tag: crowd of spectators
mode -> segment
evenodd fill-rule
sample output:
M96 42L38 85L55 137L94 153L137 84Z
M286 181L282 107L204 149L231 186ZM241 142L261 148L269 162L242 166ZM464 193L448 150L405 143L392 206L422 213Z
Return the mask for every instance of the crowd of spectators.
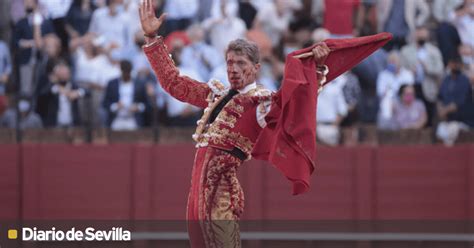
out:
M459 132L474 127L474 106L472 93L474 85L474 0L177 0L154 0L153 4L157 15L165 12L169 15L159 32L164 38L170 53L181 73L205 83L214 78L228 85L224 54L229 41L239 38L246 38L258 43L261 54L261 70L257 82L274 91L279 89L284 67L285 56L290 52L329 38L346 38L369 35L385 31L393 33L393 40L354 68L323 88L318 99L318 138L331 146L340 143L341 127L351 128L364 123L375 124L380 130L435 128L437 137L447 144L453 144ZM141 48L145 41L140 28L138 13L139 0L6 0L1 3L0 9L5 10L0 20L0 126L15 128L69 127L73 126L108 127L114 130L132 130L158 124L177 126L194 126L201 110L171 97L160 87Z

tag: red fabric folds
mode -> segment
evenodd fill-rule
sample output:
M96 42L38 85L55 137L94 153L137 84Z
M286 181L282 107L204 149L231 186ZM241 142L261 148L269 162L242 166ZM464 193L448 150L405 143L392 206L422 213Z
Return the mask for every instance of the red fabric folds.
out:
M317 78L315 62L312 57L304 59L297 59L292 56L311 51L314 46L289 53L286 60L285 72L282 87L272 98L271 110L266 117L267 126L263 129L258 138L252 152L253 158L269 161L293 183L293 195L301 194L309 190L309 179L315 168L316 150L316 115L317 93L320 78ZM393 37L390 33L381 33L376 35L355 38L341 39L329 39L325 41L331 51L326 61L329 71L327 78L327 83L359 63L365 58L384 45Z

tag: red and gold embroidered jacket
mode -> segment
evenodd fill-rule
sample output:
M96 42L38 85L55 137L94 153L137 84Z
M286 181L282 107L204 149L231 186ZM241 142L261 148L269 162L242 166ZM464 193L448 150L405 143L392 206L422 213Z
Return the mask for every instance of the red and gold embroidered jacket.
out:
M263 113L268 110L268 103L270 103L272 92L260 86L246 87L246 90L235 96L227 103L219 113L214 122L208 125L208 120L212 111L224 97L228 91L222 83L215 80L205 83L196 81L188 77L179 75L179 72L169 55L162 39L159 38L152 44L143 48L164 90L174 97L181 101L189 103L199 107L204 108L204 113L201 119L197 123L196 133L193 135L193 139L197 142L197 146L210 146L226 150L231 150L235 147L242 151L250 158L253 147L259 134L264 126ZM256 119L258 114L259 120Z

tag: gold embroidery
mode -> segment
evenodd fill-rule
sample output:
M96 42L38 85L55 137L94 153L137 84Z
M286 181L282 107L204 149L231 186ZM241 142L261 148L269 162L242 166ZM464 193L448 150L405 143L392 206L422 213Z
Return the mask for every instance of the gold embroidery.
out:
M217 248L224 247L241 247L238 222L243 211L244 203L243 192L236 175L237 169L241 164L241 161L229 154L213 148L209 148L206 153L206 158L203 162L204 164L202 174L202 185L200 193L200 224L203 231L206 247L213 247Z
M241 133L230 130L234 128L238 120L242 116L245 111L244 105L253 104L257 104L265 100L269 100L272 95L272 92L263 88L259 85L258 88L251 90L244 94L238 95L229 101L219 114L216 119L212 124L207 124L211 112L223 98L222 96L212 103L206 108L203 116L198 122L198 126L194 135L193 138L197 143L196 147L202 147L206 146L210 143L226 147L230 145L234 146L238 148L248 155L248 159L250 159L250 155L253 148L254 144L250 138L244 137ZM258 107L257 109L261 111Z
M238 100L239 95L238 97L233 99L228 102L226 106L222 111L222 112L226 111L230 111L236 114L238 118L240 118L244 112L244 108L242 105L238 104L239 98Z
M211 79L211 80L208 85L210 85L209 86L215 95L225 95L225 94L227 90L223 83L215 79Z
M197 123L198 125L196 129L195 134L193 134L193 138L196 142L200 142L201 137L206 127L210 115L214 109L224 98L224 96L221 96L219 99L211 103L209 103L208 107L205 108L204 113L201 118Z
M217 117L215 121L216 121L223 124L228 126L232 128L236 127L235 126L236 121L237 123L237 118L234 116L227 113L227 111L222 111Z
M240 149L250 157L251 152L254 144L249 138L243 136L239 133L233 132L226 128L220 128L219 125L212 125L208 131L208 140L215 144L220 145L225 145L229 143Z

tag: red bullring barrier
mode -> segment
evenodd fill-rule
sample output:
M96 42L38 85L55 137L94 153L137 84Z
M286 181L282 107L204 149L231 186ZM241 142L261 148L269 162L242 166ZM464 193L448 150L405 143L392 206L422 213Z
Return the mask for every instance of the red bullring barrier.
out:
M244 219L296 219L313 220L330 219L353 220L411 219L424 220L474 220L474 145L461 145L451 148L427 145L423 146L401 146L338 148L320 147L318 151L318 165L313 176L310 193L292 197L289 182L270 165L254 160L246 163L240 168L239 177L245 192L245 206ZM118 219L156 219L181 220L185 218L187 193L190 186L190 178L195 149L192 144L158 145L119 144L115 145L13 144L0 146L0 219Z

